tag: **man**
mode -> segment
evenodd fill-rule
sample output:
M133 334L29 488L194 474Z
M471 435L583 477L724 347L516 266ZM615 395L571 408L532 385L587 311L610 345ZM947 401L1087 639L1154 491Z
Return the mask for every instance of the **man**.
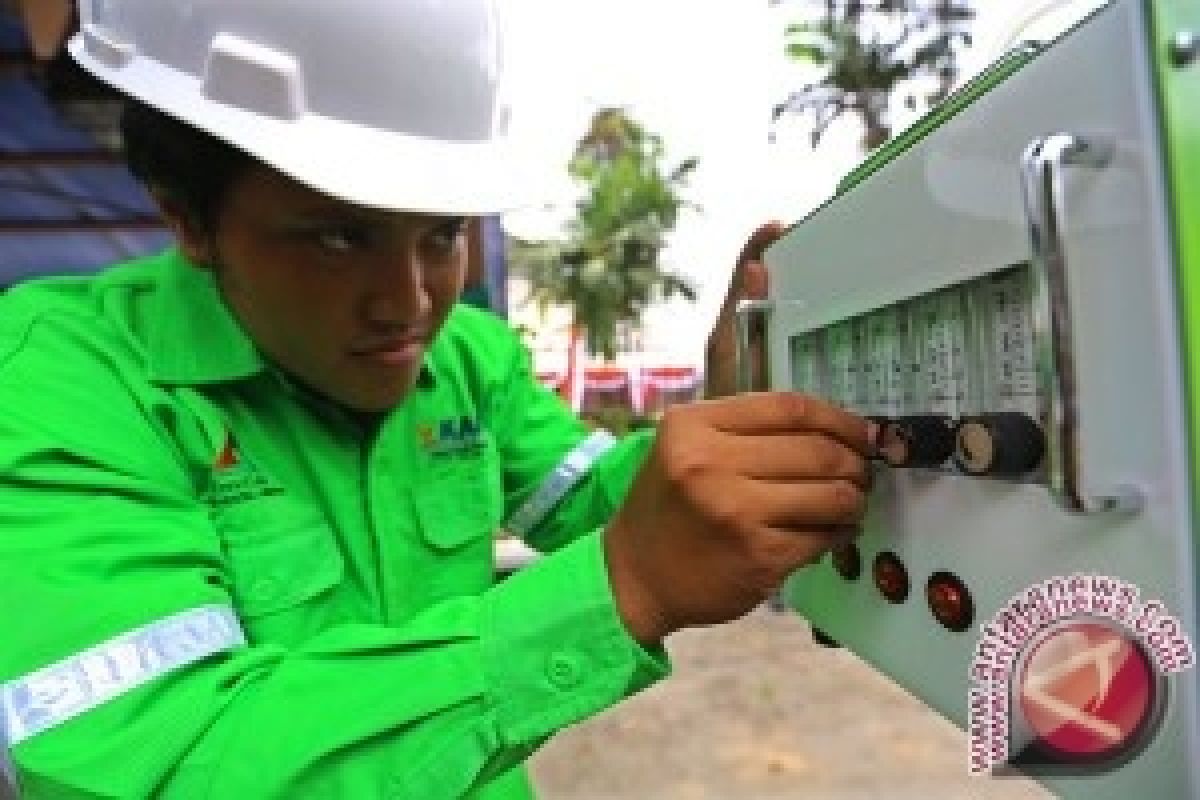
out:
M499 139L494 20L487 2L298 4L116 0L86 5L73 55L132 98L124 123L128 161L158 199L179 246L90 278L43 280L13 290L0 306L0 658L3 729L23 797L216 798L528 798L522 760L552 733L616 702L668 673L662 639L681 627L734 620L759 603L790 573L851 534L863 508L870 434L866 422L814 400L786 394L749 395L670 411L656 432L618 441L588 430L534 380L521 345L499 320L455 303L463 283L466 216L503 209L513 187ZM501 584L493 582L492 534L501 524L549 555ZM729 303L712 341L715 382L729 376ZM777 229L752 238L743 260L747 270Z

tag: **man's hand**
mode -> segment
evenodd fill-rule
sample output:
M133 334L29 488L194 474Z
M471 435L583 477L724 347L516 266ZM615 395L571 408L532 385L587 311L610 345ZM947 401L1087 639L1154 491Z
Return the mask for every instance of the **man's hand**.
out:
M814 398L794 393L762 393L668 408L660 424L656 442L620 509L606 531L605 548L617 607L633 637L644 643L656 642L677 628L735 620L763 601L791 572L820 558L830 547L853 536L864 509L869 480L867 460L873 433L868 422Z
M762 253L785 232L783 223L771 222L760 227L751 236L740 253L727 294L708 342L705 370L705 396L709 398L725 397L737 392L737 380L735 359L736 339L734 319L738 302L745 299L766 299L768 279L766 268L762 261ZM761 370L765 355L760 342L753 345L755 351L751 358L757 362L754 369Z

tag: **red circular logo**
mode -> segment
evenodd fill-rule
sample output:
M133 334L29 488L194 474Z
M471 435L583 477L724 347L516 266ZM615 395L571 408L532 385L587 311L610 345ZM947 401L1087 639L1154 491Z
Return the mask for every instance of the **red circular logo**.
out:
M1071 620L1050 630L1031 650L1019 673L1017 682L1019 707L1036 745L1065 762L1098 761L1120 756L1137 746L1155 710L1158 688L1155 669L1141 645L1121 628L1104 622Z

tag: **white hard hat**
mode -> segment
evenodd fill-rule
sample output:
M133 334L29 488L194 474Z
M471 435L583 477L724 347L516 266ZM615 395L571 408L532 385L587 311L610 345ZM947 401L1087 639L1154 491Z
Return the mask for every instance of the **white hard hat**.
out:
M227 141L308 186L355 204L383 209L455 214L493 213L520 205L521 178L506 135L508 111L500 96L499 24L491 0L94 0L82 0L79 32L69 43L70 52L88 71L122 91Z

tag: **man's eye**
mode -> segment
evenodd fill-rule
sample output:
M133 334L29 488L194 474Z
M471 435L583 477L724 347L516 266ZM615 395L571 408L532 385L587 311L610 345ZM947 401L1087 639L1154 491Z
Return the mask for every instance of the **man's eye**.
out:
M430 234L432 242L438 246L450 248L457 244L458 239L465 234L467 226L467 218L455 218L433 228Z
M321 249L334 254L342 254L365 248L370 242L370 234L366 229L350 226L333 226L329 227L316 229L310 232L311 238Z

